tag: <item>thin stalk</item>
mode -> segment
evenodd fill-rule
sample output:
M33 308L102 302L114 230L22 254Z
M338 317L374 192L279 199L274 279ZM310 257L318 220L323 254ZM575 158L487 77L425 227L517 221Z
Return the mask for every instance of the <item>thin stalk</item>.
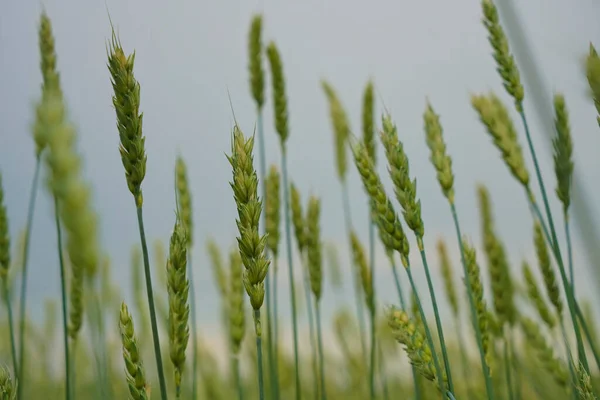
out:
M389 257L392 268L395 283L401 307L403 310L407 310L402 288L400 282L396 264L393 255ZM411 366L412 370L413 382L415 390L415 400L421 400L420 386L418 383L418 373L415 367Z
M10 340L12 361L13 363L13 368L15 375L19 371L17 365L17 357L15 344L14 329L13 317L8 284L7 279L3 279L3 284L4 300L8 311L9 329Z
M71 362L69 348L68 324L67 303L67 295L66 290L67 281L64 263L63 253L62 238L59 215L58 199L55 197L54 201L55 211L55 221L57 236L57 245L60 268L61 290L61 302L63 317L62 315L64 346L65 368L65 396L67 400L71 399L72 395L70 367ZM12 339L12 321L11 323L11 341ZM9 311L9 321L11 321L11 314ZM13 353L14 351L14 342L13 344Z
M515 378L516 396L516 400L522 400L522 388L523 388L521 375L523 371L520 371L520 364L518 360L518 356L515 350L515 346L511 346L511 358L513 370L515 374ZM514 339L511 331L511 340L514 344Z
M25 343L26 296L27 292L28 263L29 247L33 221L35 208L35 203L37 192L41 159L39 155L36 160L35 170L30 190L29 202L23 250L21 285L20 291L19 328L19 362L16 364L19 366L17 392L17 399L22 400L22 390L25 385L24 372L26 371L24 367Z
M370 313L371 335L371 346L370 353L371 351L370 388L371 400L375 400L375 380L376 358L376 332L375 311ZM375 284L375 240L374 225L371 217L369 217L369 248L370 268L370 272L374 294L376 293Z
M596 346L594 339L591 334L589 328L580 308L578 303L576 301L576 310L578 318L580 322L585 335L595 360L598 369L600 369L600 358Z
M303 262L301 266L303 273L304 280L303 284L309 325L309 338L311 349L313 365L314 383L314 396L318 398L319 388L318 354L316 333L313 311L313 305L307 263L306 254L302 255Z
M93 284L93 280L85 278L85 284L84 293L86 293L90 310L85 313L89 320L90 326L92 327L91 331L93 350L96 365L96 369L99 377L96 382L97 386L96 397L102 399L108 399L105 389L108 387L108 382L105 371L104 356L106 352L104 348L104 341L100 339L102 329L101 324L101 311L96 293L96 289Z
M190 304L192 343L192 370L193 374L192 381L192 399L197 400L197 383L196 379L197 375L197 353L198 349L197 345L198 335L198 330L196 310L196 294L195 290L193 269L192 264L191 249L188 250L188 266L189 286Z
M320 400L326 400L327 397L326 392L325 379L324 356L322 340L321 315L320 309L320 305L319 301L315 299L315 303L317 328L318 350L319 354L319 368L320 372L321 392Z
M569 284L566 275L554 224L545 187L534 148L525 114L523 109L520 114L526 135L528 145L534 165L537 178L550 230L552 240L551 243L557 259L566 296L569 304L569 308L577 341L579 357L583 365L586 372L590 374L589 366L583 345L583 342L577 321L574 303L574 293L573 286Z
M256 336L257 356L258 377L259 393L259 399L264 400L264 387L263 368L262 345L262 339L261 330L260 323L261 325L260 316L260 309L254 311L254 315Z
M421 302L418 293L417 288L414 282L410 266L407 266L405 269L409 278L410 284L415 296L421 318L423 322L424 328L429 346L430 346L435 369L439 384L441 388L445 387L442 370L439 361L436 349L433 340ZM443 393L442 394L442 399L446 399Z
M470 366L466 352L466 346L464 342L464 338L462 332L461 325L459 321L459 317L458 314L455 318L455 327L458 344L459 347L462 366L463 376L469 400L473 398L472 388L470 384Z
M374 400L376 396L375 389L375 380L376 358L376 330L375 311L370 312L371 338L370 361L369 385L370 389L370 396L371 400Z
M156 316L153 291L151 279L151 275L148 252L143 220L143 210L141 205L137 209L138 223L144 263L145 279L147 294L151 323L154 348L161 395L162 400L167 400L167 390L165 380L160 346L160 342Z
M583 365L585 370L589 375L589 366L579 326L576 315L576 299L574 298L573 287L567 278L559 246L554 232L551 237L551 231L549 231L543 219L539 207L532 194L528 193L529 202L542 227L543 232L546 239L558 264L558 268L565 293L576 338L579 360Z
M569 367L569 373L571 381L571 397L574 399L579 399L579 392L577 388L578 379L574 368L572 355L568 341L564 324L562 316L558 315L560 325L561 333L566 350L567 354L567 359Z
M288 266L292 315L294 350L295 382L295 396L296 400L301 400L301 384L299 372L298 336L295 286L293 270L291 237L290 220L289 214L290 210L289 193L287 167L287 160L285 144L282 144L282 174L284 197L284 211L286 238L286 245Z
M418 237L417 240L425 272L427 282L433 307L437 330L440 342L444 364L448 382L448 388L450 392L454 393L454 388L451 373L451 369L446 347L443 330L434 289L428 264L425 251L422 237Z
M565 233L567 245L569 274L570 280L572 287L573 292L573 296L575 296L575 282L573 264L573 260L572 247L569 217L565 211L564 216Z
M366 329L364 317L363 299L364 295L362 290L357 268L352 268L352 274L355 293L355 297L357 313L357 317L359 328L361 347L363 359L366 364L366 356L367 352L366 345ZM352 223L350 211L350 204L348 190L346 180L342 180L342 199L344 215L344 219L347 236L350 243L349 248L351 252L350 234L352 230Z
M380 343L377 343L378 355L379 375L380 377L384 400L389 400L389 391L386 370L385 372L385 367L383 355L381 348Z
M481 331L476 320L476 312L471 285L468 279L465 279L470 309L472 326L475 332L479 350L481 363L483 372L488 400L494 400L494 394L489 367L485 359L485 354L483 349L483 345ZM462 262L464 277L468 276L468 273L464 255L464 251L461 232L456 209L455 204L450 201L450 205L461 255L461 264Z
M271 287L271 278L270 273L267 273L265 285L266 295L267 321L267 335L268 339L267 344L267 348L270 374L271 388L276 399L279 395L277 390L277 386L275 382L276 378L276 374L274 368L274 355L272 339L272 310ZM267 201L266 176L267 167L266 166L264 132L263 125L262 108L257 108L258 141L259 143L259 175L262 186L263 204ZM266 228L266 214L264 211L261 216L263 227L262 233L264 233Z
M238 396L238 400L243 400L244 398L242 384L240 373L239 360L239 355L234 355L233 360L233 368L234 372L235 380Z
M509 400L515 400L512 380L511 368L510 367L511 365L509 353L509 340L505 333L504 340L504 359L505 373L507 388L508 396Z
M278 258L274 256L272 265L273 271L273 340L272 338L274 352L273 353L274 360L273 361L273 373L274 371L273 379L275 383L275 398L279 399L280 388L279 387L279 370L278 366L279 358L279 347L278 324L278 297L277 293L278 281L277 277L278 273Z

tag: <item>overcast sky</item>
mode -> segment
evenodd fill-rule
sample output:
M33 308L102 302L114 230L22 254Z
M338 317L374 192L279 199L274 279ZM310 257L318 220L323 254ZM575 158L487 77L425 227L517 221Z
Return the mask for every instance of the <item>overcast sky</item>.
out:
M118 140L106 54L110 30L108 10L126 52L136 51L135 74L140 83L148 166L143 186L146 228L149 239L167 241L174 222L173 166L179 152L187 162L192 189L195 230L194 256L198 291L204 302L199 308L199 319L207 324L218 322L217 295L206 256L205 241L211 235L226 250L235 242L235 208L229 183L231 172L227 159L232 118L228 97L229 90L236 115L246 134L251 134L257 118L248 88L247 57L247 32L253 12L264 13L264 41L275 40L283 57L290 111L289 171L305 197L311 192L322 197L323 237L340 245L339 253L347 259L340 191L334 168L332 135L320 79L326 79L336 88L350 116L353 129L359 133L362 90L369 77L376 83L378 111L383 101L397 123L411 163L411 173L418 177L418 194L422 202L427 243L435 271L434 239L445 235L454 250L453 224L430 164L422 126L422 115L427 97L441 117L456 176L457 202L465 233L480 243L475 183L486 182L492 194L499 233L504 237L514 265L527 256L532 263L531 221L522 191L510 175L470 106L468 94L494 89L509 103L495 70L477 0L450 2L438 0L404 1L309 0L301 1L140 1L8 0L0 3L0 162L13 242L25 225L27 200L34 167L34 151L31 133L33 105L40 94L41 81L36 28L44 6L53 24L61 81L72 120L78 128L78 149L84 157L85 177L93 187L94 206L100 216L101 247L111 257L113 277L129 293L129 260L132 245L140 245L133 199L127 189L118 149ZM574 1L534 0L519 3L519 12L550 90L564 92L571 113L577 171L589 184L600 179L597 159L600 137L593 106L586 96L586 82L580 65L591 40L600 45L600 2L593 0ZM40 187L31 245L29 309L35 317L41 315L44 298L58 296L58 268L51 202L45 184ZM366 200L355 168L350 164L349 185L354 221L366 243ZM537 144L550 193L555 185L547 139L531 112L533 139ZM272 121L270 89L265 110L267 163L279 163L279 147ZM388 264L380 257L377 283L384 302L396 301ZM588 184L591 204L600 204L599 185ZM281 290L281 312L287 312L289 299L286 288ZM577 273L582 288L588 281L583 263ZM574 236L575 260L582 260L579 237ZM378 168L391 190L383 163ZM560 208L553 196L553 206L559 216Z

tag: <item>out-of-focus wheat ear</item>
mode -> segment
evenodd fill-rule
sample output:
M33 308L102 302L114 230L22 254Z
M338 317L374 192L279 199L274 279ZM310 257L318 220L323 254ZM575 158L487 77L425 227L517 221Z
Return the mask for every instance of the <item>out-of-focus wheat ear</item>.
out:
M446 145L443 136L443 131L439 115L436 114L430 102L428 100L423 117L426 136L426 143L430 150L430 160L436 170L437 178L443 193L450 203L454 204L454 175L452 169L452 159L447 153Z
M600 58L595 48L591 42L589 48L589 52L587 57L585 66L586 70L586 75L590 90L591 97L594 102L595 107L598 113L597 120L600 127Z
M311 289L317 301L321 299L322 291L322 248L320 222L320 218L321 210L320 201L316 196L311 196L308 203L306 222L306 240L308 267L310 278Z
M17 396L17 388L18 384L15 378L12 377L7 367L3 365L0 369L0 398L3 400L15 400Z
M560 290L557 283L555 273L550 261L550 257L546 243L544 239L541 226L537 222L534 226L534 243L539 266L546 288L547 294L557 313L560 319L562 318L563 308L563 303L560 294Z
M134 328L133 320L124 301L121 306L119 321L120 333L121 337L127 384L130 395L132 399L141 400L147 400L149 397L150 388L146 381L145 372L142 361L139 347Z
M299 191L295 185L291 182L290 187L290 205L292 216L292 221L295 233L298 249L302 255L307 247L308 238L306 229L307 227L302 206L301 196Z
M243 272L242 260L237 249L230 252L230 265L228 301L229 331L231 350L233 354L233 372L236 383L239 400L243 400L243 390L239 366L240 352L246 329L245 318Z
M388 311L388 323L397 341L403 345L412 365L414 365L419 373L428 380L434 383L439 390L444 391L446 386L446 382L440 383L436 375L433 360L432 350L416 325L409 317L405 311L393 308ZM444 380L447 378L444 373Z
M365 294L365 303L370 313L375 313L375 302L372 278L364 248L357 235L353 230L350 235L351 237L351 243L354 263L359 269L359 273L363 290Z
M562 94L556 94L554 98L555 122L555 126L557 134L553 140L554 156L554 166L557 182L556 193L563 206L563 210L566 217L570 205L571 195L571 186L574 164L572 159L573 145L571 136L568 111L566 107L565 99Z
M114 93L112 101L115 108L120 141L119 149L124 168L128 187L135 199L137 207L141 207L143 203L141 185L146 173L146 164L147 158L144 145L145 141L142 131L143 114L139 112L140 102L140 86L133 73L135 57L135 52L130 55L126 55L113 28L111 41L108 47L108 67L111 77L111 81Z
M553 329L556 325L557 322L555 317L548 307L528 263L524 261L522 267L523 275L527 289L528 297L535 307L540 317L549 329Z
M364 90L362 108L362 129L363 133L362 140L373 163L376 164L376 157L375 118L374 116L375 112L374 89L373 81L369 80Z
M344 108L333 87L327 81L322 81L321 84L329 105L329 112L334 135L335 152L336 156L336 171L341 182L345 181L347 170L347 142L351 132L348 117Z
M516 320L516 309L514 303L514 289L512 279L510 275L510 268L508 259L504 245L501 240L496 234L491 201L489 192L484 185L479 184L477 188L481 222L481 228L483 240L483 245L487 259L495 312L498 318L501 328L506 323L513 324Z
M495 94L491 93L487 95L471 95L471 102L472 106L478 114L480 120L492 138L496 147L500 150L502 157L507 165L512 175L530 192L529 185L529 174L523 156L521 147L518 141L517 132L505 106Z
M444 240L440 238L437 242L437 251L440 262L441 271L444 282L444 285L448 302L455 318L459 315L459 305L453 273L453 269L447 252L447 248Z
M176 391L176 398L180 397L181 382L186 358L186 351L189 339L189 316L190 308L188 299L189 289L189 281L187 278L187 258L188 240L186 236L186 231L178 215L171 237L169 253L166 268L167 268L169 309L169 332L170 358L174 368L174 375Z
M523 331L530 346L535 349L542 366L547 372L549 372L557 384L567 390L569 390L569 374L563 362L556 357L555 356L552 348L549 344L536 323L530 319L525 317L520 320Z
M211 264L216 285L223 301L227 298L228 289L227 280L227 274L221 251L216 243L213 239L209 239L206 246Z
M266 49L267 56L270 65L273 95L274 115L275 128L280 138L280 144L285 144L289 136L288 117L287 100L284 74L282 60L278 49L274 42L270 42Z
M578 381L576 387L579 393L579 398L582 400L596 400L597 398L594 393L593 387L592 387L590 375L586 371L581 363L577 366L576 370Z
M500 23L497 9L492 0L482 0L483 19L483 23L488 32L488 39L494 51L493 55L497 66L497 70L501 77L505 88L514 100L515 106L518 112L522 112L523 108L522 104L524 96L524 89L521 81L519 72L514 58L510 51L509 47L508 40Z
M262 15L255 15L252 19L248 37L248 67L250 78L250 87L252 96L258 109L262 109L264 102L264 73L262 65L262 52L263 48L262 41Z
M267 178L266 184L267 188L267 197L265 201L266 224L267 242L267 246L272 253L274 258L277 258L279 251L280 233L279 229L280 225L281 210L280 197L280 175L276 165L271 165Z

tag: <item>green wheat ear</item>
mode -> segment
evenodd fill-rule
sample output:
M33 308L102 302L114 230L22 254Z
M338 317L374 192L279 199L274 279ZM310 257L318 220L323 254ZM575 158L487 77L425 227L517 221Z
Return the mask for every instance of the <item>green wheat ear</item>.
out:
M0 400L15 400L17 393L17 382L13 380L7 367L3 365L0 369Z
M262 15L255 15L252 20L248 37L248 46L249 62L248 67L250 78L250 87L252 95L256 103L258 109L260 110L264 104L264 72L262 66Z
M266 49L267 57L271 68L273 97L274 111L275 127L280 139L281 145L285 144L289 136L288 117L287 103L284 72L283 71L283 66L280 54L274 42L270 42Z
M368 152L370 158L376 163L375 119L374 115L375 111L374 90L374 86L372 81L369 81L364 90L363 99L362 118L363 142Z
M528 297L535 307L542 321L547 325L549 329L553 329L556 326L557 322L555 317L548 307L544 298L537 284L536 280L530 267L527 262L523 262L522 266L523 276L526 284Z
M229 306L230 337L233 354L239 354L242 343L245 333L245 313L243 297L244 293L243 280L243 271L242 262L238 251L232 251L230 255L230 280L228 296Z
M328 101L330 117L334 133L335 148L337 173L340 180L344 181L347 171L347 158L346 147L348 139L350 135L350 127L348 118L343 106L334 89L328 82L322 81L322 87Z
M124 168L128 187L135 199L137 208L143 205L143 197L141 189L141 185L146 173L146 164L147 158L144 145L145 141L142 131L143 114L139 112L140 102L140 86L135 77L133 72L135 57L135 52L127 57L113 28L111 42L108 49L108 68L111 75L111 82L114 90L113 103L116 112L120 143L119 149Z
M266 224L267 242L268 249L273 253L273 258L277 258L278 254L280 237L280 232L279 232L281 212L280 195L280 175L276 165L271 165L266 182L266 187L267 197L265 201Z
M122 303L120 313L119 322L123 353L123 357L125 364L126 377L129 391L131 398L137 400L148 400L150 390L146 381L144 368L142 363L140 351L135 333L133 320L125 303Z
M497 9L492 0L482 0L482 7L484 16L483 22L488 32L488 39L494 51L494 58L496 62L498 71L502 79L504 87L514 100L517 111L522 113L523 109L522 103L524 96L524 91L519 72L514 58L510 51L508 41L503 29L500 23Z
M539 266L546 288L548 296L550 300L557 312L560 319L562 317L563 307L563 303L560 294L560 290L557 283L556 276L551 264L550 256L543 234L542 229L539 223L534 224L534 243Z
M590 89L591 96L594 102L595 107L598 113L597 121L600 126L600 58L594 46L590 43L589 53L586 60L586 75L587 79Z
M352 230L350 234L353 259L354 263L359 269L359 274L361 278L362 287L365 294L365 302L367 307L372 314L375 310L374 291L371 273L367 260L364 248L355 232Z
M459 315L459 305L453 275L452 265L449 258L445 242L441 238L437 242L437 252L440 260L441 272L443 277L446 294L449 304L454 316Z
M574 164L572 158L573 146L570 129L569 120L569 116L564 97L561 93L554 96L555 122L555 126L557 134L553 140L554 156L554 166L557 183L556 192L559 199L563 205L563 210L566 216L570 205L571 195L571 187Z
M190 248L193 243L193 229L192 204L192 200L190 191L186 165L182 157L178 156L176 160L176 180L178 204L179 208L179 213L182 225L185 230L188 248Z
M576 372L578 380L577 384L577 388L581 400L597 400L597 398L594 394L594 391L591 383L591 379L589 375L581 363L580 362L576 369Z
M322 253L321 230L319 224L321 211L320 201L317 197L311 196L309 200L306 220L307 244L307 254L310 283L312 291L317 301L320 300L322 292Z
M431 104L427 101L426 109L423 116L426 138L426 142L430 150L430 160L436 169L438 181L442 189L443 194L452 205L454 202L454 177L452 169L452 158L447 154L446 145L443 138L443 131L439 115L436 114Z

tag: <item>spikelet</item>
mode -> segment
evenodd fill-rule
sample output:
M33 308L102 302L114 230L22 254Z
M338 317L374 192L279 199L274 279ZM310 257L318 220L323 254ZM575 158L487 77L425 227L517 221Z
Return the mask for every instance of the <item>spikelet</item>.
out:
M493 139L495 145L501 152L504 160L513 175L521 184L527 188L529 187L529 174L523 156L521 147L518 141L517 132L505 106L495 94L491 93L488 95L471 95L471 103L473 107L477 112L481 121L485 126L488 132Z
M432 351L421 332L411 320L406 312L392 308L388 313L388 323L397 341L403 345L411 363L422 376L428 380L435 383L439 390L443 390L446 384L440 384L436 375L433 360ZM444 373L444 380L446 378Z
M233 354L239 354L242 343L245 333L245 313L243 297L244 293L243 280L242 276L243 270L241 259L238 251L233 250L230 255L230 275L229 292L227 297L229 301L229 330L232 350Z
M555 327L557 322L555 317L546 304L545 300L542 295L530 267L527 262L523 262L522 268L524 279L526 284L528 297L533 303L539 315L545 324L551 329Z
M0 279L2 282L3 287L2 291L6 289L8 285L8 275L11 262L10 257L10 239L7 212L4 200L4 191L2 183L2 176L0 173Z
M514 303L514 288L510 274L510 270L507 255L503 244L496 234L489 195L489 193L484 185L478 185L478 194L481 217L482 234L484 241L483 245L487 259L494 304L494 308L499 320L501 327L506 322L513 324L516 318L516 311Z
M207 243L207 249L211 263L213 271L214 278L218 288L219 292L223 299L226 299L228 290L227 285L227 275L220 249L214 240L210 239Z
M322 247L320 227L320 201L316 196L311 196L309 200L306 219L307 247L307 254L310 283L311 289L315 297L317 302L320 300L322 292Z
M481 281L479 264L477 262L475 249L469 244L465 238L463 242L464 257L467 271L467 278L471 288L476 315L477 322L481 335L483 351L485 355L486 363L490 365L491 358L490 354L491 350L489 319L489 314L483 292L483 286Z
M367 149L368 153L374 164L376 164L376 144L375 135L374 100L374 86L372 81L369 81L365 87L363 97L362 120L363 137L362 138L364 144Z
M416 234L417 238L422 238L424 234L424 227L421 215L421 206L420 201L416 197L416 178L411 181L410 176L408 159L404 151L402 142L398 139L397 129L389 114L385 114L382 118L382 124L383 128L380 136L383 144L388 162L388 170L394 186L396 197L403 209L404 218L408 226ZM422 241L418 239L420 250Z
M381 239L388 253L390 253L395 250L399 252L404 266L408 267L409 243L401 224L390 200L386 194L380 179L376 172L372 161L369 157L366 149L363 144L357 143L353 148L353 153L356 166L363 182L363 186L369 197L372 217L377 225Z
M17 383L15 378L14 382L7 367L3 365L0 369L0 400L15 400L17 396Z
M306 248L307 242L306 224L304 219L301 201L300 194L296 186L292 182L290 185L290 206L292 214L292 223L294 228L298 249L301 254L303 253Z
M287 102L285 84L285 80L281 58L278 50L274 42L270 42L266 49L267 56L270 66L272 78L273 101L274 111L274 121L276 130L280 138L280 144L285 144L289 135Z
M249 61L248 68L250 76L250 87L252 95L258 109L261 110L264 103L264 72L262 66L262 16L258 15L254 15L252 20L248 37L248 49Z
M523 109L522 103L524 96L524 91L519 72L514 58L510 51L508 41L503 29L499 21L498 11L492 0L483 0L482 2L483 16L484 14L483 22L488 32L488 39L494 51L493 55L497 65L497 69L502 79L504 87L514 100L517 111L522 113Z
M144 145L145 141L142 131L143 114L139 113L140 101L140 86L134 76L133 72L135 57L135 52L130 55L126 56L120 42L113 29L111 43L109 44L108 67L114 92L113 103L116 112L120 143L119 149L129 190L133 194L138 208L142 206L143 200L141 185L146 173L146 164L147 158Z
M354 264L359 268L359 273L363 290L365 294L365 299L366 305L371 314L375 312L374 290L371 273L363 246L355 232L351 231L350 235L351 241L351 246Z
M538 356L542 366L544 368L550 373L557 384L565 389L568 387L569 379L568 373L562 361L555 357L552 349L540 331L539 326L531 320L527 318L523 318L521 321L521 325L530 346L534 348Z
M280 238L280 231L279 233L281 211L280 198L280 175L275 165L271 165L267 178L266 183L267 198L265 200L266 225L267 241L267 246L272 253L274 258L277 258Z
M178 204L178 209L182 226L185 231L185 236L188 242L187 245L189 249L193 243L193 228L192 205L192 201L187 173L187 168L185 162L182 157L178 156L176 160L176 169L175 173Z
M590 43L589 52L586 61L586 75L590 89L591 98L594 102L595 107L599 115L597 118L597 121L600 127L600 58L597 52L592 43Z
M591 383L591 379L589 375L586 371L583 365L580 362L576 369L578 381L576 385L580 400L597 400L597 398L594 394L594 391Z
M149 388L146 381L144 368L141 359L140 351L134 329L134 324L131 316L125 303L122 303L120 311L119 323L125 367L127 383L131 400L145 400L149 398Z
M552 267L549 253L544 238L541 226L536 222L534 229L534 243L539 266L546 288L548 296L550 300L557 312L560 318L562 316L563 306L562 300L560 296L560 290L558 286L555 273Z
M259 236L259 221L262 210L262 204L257 194L258 180L253 164L253 158L252 154L254 141L253 137L246 139L236 124L233 131L232 146L232 155L227 157L233 169L233 180L230 184L233 190L238 213L237 225L240 234L237 240L241 258L245 269L243 276L244 285L254 310L259 310L263 303L265 291L264 282L270 262L265 255L266 235ZM260 326L256 325L257 335L260 336Z
M170 241L169 257L166 264L168 283L169 315L169 332L170 358L174 367L174 376L177 393L180 393L181 380L186 358L185 354L189 338L189 327L188 323L190 306L188 300L189 286L189 282L187 278L187 251L188 241L186 237L186 231L178 215Z
M347 171L347 158L346 147L348 139L350 135L350 127L347 115L335 91L331 85L325 81L322 81L322 87L328 100L330 117L334 133L334 137L336 160L336 166L338 177L341 181L344 181Z
M81 162L75 148L76 134L74 128L67 119L63 98L54 91L43 97L42 101L38 107L38 123L44 127L48 133L48 144L49 152L46 158L49 171L48 185L59 204L59 214L66 233L66 247L71 265L70 294L70 335L74 340L82 325L83 305L82 289L84 274L93 278L98 269L99 255L96 221L97 217L91 207L90 189L81 176Z
M568 211L570 204L571 186L574 164L572 160L573 145L570 132L569 117L565 102L564 96L557 93L554 97L555 121L555 126L557 134L553 140L554 156L554 168L557 181L556 193L563 206L564 215L568 218Z
M445 242L440 238L437 242L437 250L440 261L441 271L443 277L447 299L454 316L457 317L459 313L458 298L456 291L452 267L447 251Z
M426 143L430 150L430 160L437 172L437 178L443 193L450 203L454 204L454 177L452 169L452 160L447 153L446 145L443 138L443 130L440 121L440 117L435 112L431 104L427 101L426 109L423 116L424 122L424 127L426 135Z
M56 60L57 60L51 22L44 10L43 10L38 30L38 37L40 56L41 60L40 65L43 80L42 91L43 96L50 92L56 92L55 94L62 97L62 92L60 86L60 79L58 71L57 73ZM35 124L33 131L33 136L36 147L36 158L40 156L41 152L46 148L48 139L47 135L42 126Z

